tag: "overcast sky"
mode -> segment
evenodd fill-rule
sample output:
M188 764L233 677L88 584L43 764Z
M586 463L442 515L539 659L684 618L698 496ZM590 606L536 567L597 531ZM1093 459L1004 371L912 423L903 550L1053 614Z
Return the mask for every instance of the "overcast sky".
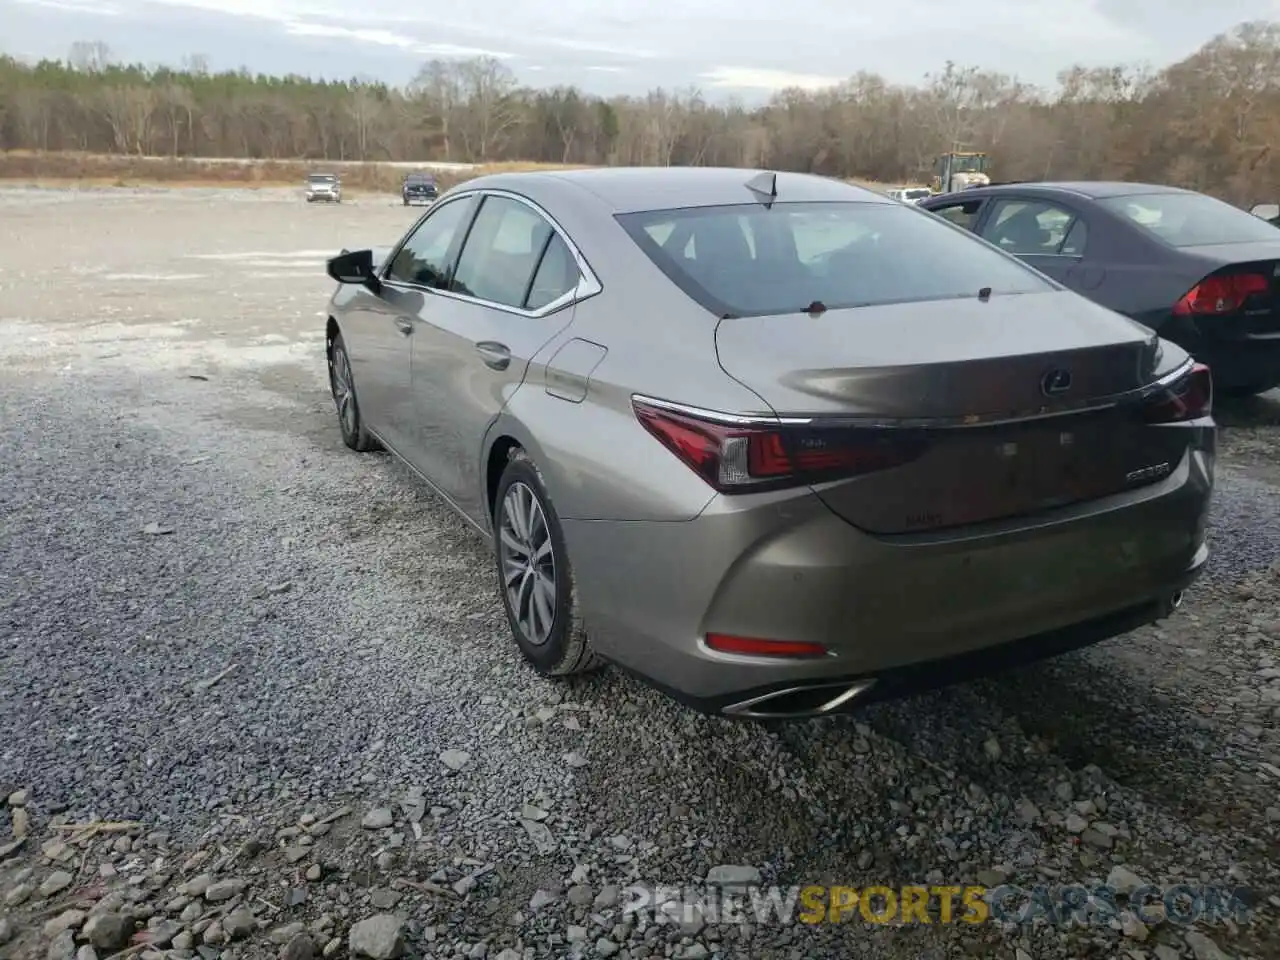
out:
M397 84L407 81L425 59L489 54L502 59L523 83L538 86L571 83L604 95L695 85L709 95L732 95L755 101L784 86L821 87L865 68L897 82L916 82L949 60L992 68L1047 87L1066 65L1145 61L1159 66L1184 57L1212 37L1247 19L1280 19L1280 0L913 0L676 0L461 0L406 3L399 0L0 0L0 51L22 57L65 57L73 40L104 40L119 59L176 65L184 54L204 54L214 70L248 67L254 71L346 77L369 74Z

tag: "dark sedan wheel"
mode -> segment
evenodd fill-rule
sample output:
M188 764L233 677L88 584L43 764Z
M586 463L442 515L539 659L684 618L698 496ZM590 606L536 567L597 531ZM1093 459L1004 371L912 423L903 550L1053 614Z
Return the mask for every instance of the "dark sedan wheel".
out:
M358 403L348 355L341 333L335 335L330 348L329 367L331 390L336 407L343 441L351 449L360 452L366 452L377 448L377 442L364 426Z
M495 553L502 599L512 633L524 657L543 675L560 676L587 671L601 665L587 638L585 628L578 615L574 583L560 523L535 464L522 452L518 450L508 463L499 484L494 511Z

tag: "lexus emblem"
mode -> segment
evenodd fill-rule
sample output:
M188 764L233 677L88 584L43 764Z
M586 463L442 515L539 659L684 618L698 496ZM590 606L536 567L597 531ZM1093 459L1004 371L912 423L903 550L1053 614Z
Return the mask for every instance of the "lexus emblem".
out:
M1041 384L1042 393L1047 397L1060 395L1070 390L1072 383L1072 377L1070 371L1061 368L1051 370L1042 377Z

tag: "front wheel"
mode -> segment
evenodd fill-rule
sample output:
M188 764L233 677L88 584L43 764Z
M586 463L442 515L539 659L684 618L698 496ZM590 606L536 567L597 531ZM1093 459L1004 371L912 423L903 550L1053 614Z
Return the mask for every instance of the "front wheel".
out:
M562 676L585 672L602 665L590 644L578 610L574 581L560 522L547 493L539 470L523 451L517 450L509 461L499 482L494 513L495 554L502 600L512 634L523 656L543 675Z
M332 341L329 353L329 368L331 391L336 408L343 442L351 449L361 453L377 449L377 441L365 427L358 402L347 349L341 333L336 333Z

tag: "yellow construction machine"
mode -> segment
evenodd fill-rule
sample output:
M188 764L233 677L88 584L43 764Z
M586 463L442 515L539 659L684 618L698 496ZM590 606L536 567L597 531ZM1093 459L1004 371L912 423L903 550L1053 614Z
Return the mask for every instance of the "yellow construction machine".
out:
M989 156L984 152L960 152L954 150L939 157L936 166L936 175L933 180L932 188L935 194L949 193L976 186L988 185L991 179L988 174Z

